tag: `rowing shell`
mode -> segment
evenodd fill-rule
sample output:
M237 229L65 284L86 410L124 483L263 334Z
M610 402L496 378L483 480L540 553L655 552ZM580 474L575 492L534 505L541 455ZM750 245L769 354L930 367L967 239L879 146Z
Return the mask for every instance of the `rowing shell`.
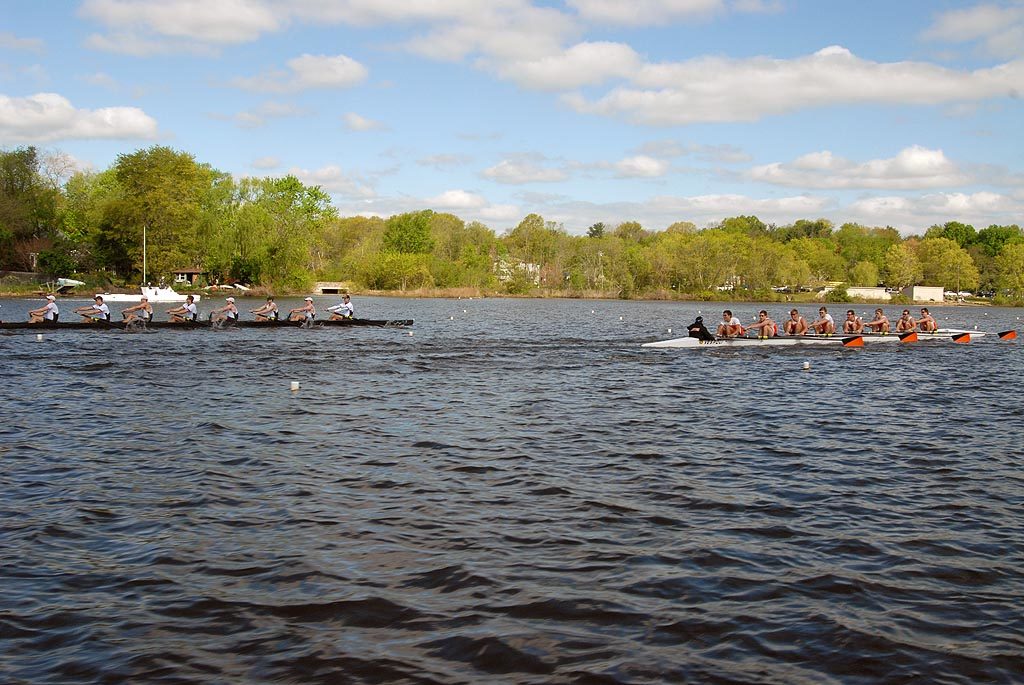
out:
M687 337L644 343L641 347L664 348L680 348L773 347L796 346L816 346L860 347L866 344L887 343L897 343L902 341L902 336L897 335L887 336L825 336L806 335L802 336L784 336L765 338L750 338L742 337L718 339L711 341L703 341L697 338Z
M155 329L192 330L197 329L236 328L300 328L306 325L304 321L296 322L283 320L261 322L255 321L217 322L201 321L177 323L165 321L143 323L136 320L132 327ZM54 322L32 323L22 322L0 323L0 330L35 330L64 331L83 330L98 331L123 330L127 327L125 321L108 321L98 320L94 322ZM404 327L413 325L413 320L342 319L314 321L311 327Z

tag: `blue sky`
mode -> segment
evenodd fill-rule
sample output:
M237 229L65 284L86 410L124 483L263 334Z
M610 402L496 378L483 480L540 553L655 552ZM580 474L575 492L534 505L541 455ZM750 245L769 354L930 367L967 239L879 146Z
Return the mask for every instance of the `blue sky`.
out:
M1024 106L1024 0L986 2L789 0L98 0L37 2L0 1L0 148L33 144L63 159L53 166L104 169L120 154L155 144L169 145L234 176L293 174L330 192L341 214L389 214L423 208L448 211L503 232L533 211L577 234L599 220L611 225L634 219L657 231L678 220L705 226L730 215L755 214L767 222L787 223L803 217L897 226L907 235L951 219L986 225L1024 222Z

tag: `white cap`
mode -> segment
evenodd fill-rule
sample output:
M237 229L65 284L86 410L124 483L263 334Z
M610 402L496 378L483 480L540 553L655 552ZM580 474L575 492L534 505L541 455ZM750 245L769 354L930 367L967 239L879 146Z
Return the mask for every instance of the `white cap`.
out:
M306 296L305 301L309 301L312 302L313 300L313 298L311 297L307 297Z
M226 301L232 303L235 301L233 297L228 297L227 296Z
M50 300L54 300L56 299L54 295L47 295L46 299Z
M148 301L148 297L147 295L143 295L139 298L142 300Z

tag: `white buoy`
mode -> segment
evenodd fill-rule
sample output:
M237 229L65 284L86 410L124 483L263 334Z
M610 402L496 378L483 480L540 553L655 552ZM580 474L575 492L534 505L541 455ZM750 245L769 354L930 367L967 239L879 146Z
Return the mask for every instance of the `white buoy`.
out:
M590 313L595 314L596 312L596 310L592 310L592 312Z
M670 328L668 328L667 331L668 333L672 333L672 329Z
M803 363L803 370L809 370L810 368L810 363L806 361L804 362Z
M37 334L36 336L36 340L38 341L42 341L43 339L43 335L41 334Z
M622 316L620 316L619 319L620 321L624 320Z
M290 390L294 392L299 390L301 384L297 381L291 381L290 386Z
M413 336L413 331L409 331L408 334L409 336Z
M464 309L463 312L463 313L467 313L468 310Z
M454 316L450 316L450 320L454 320Z

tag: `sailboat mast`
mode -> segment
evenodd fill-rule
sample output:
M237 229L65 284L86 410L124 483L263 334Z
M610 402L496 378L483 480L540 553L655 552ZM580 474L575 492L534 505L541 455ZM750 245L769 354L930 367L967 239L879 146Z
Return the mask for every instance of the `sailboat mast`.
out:
M144 222L143 233L143 264L142 285L145 286L146 282L147 265L146 260L147 260L146 241L146 225Z

